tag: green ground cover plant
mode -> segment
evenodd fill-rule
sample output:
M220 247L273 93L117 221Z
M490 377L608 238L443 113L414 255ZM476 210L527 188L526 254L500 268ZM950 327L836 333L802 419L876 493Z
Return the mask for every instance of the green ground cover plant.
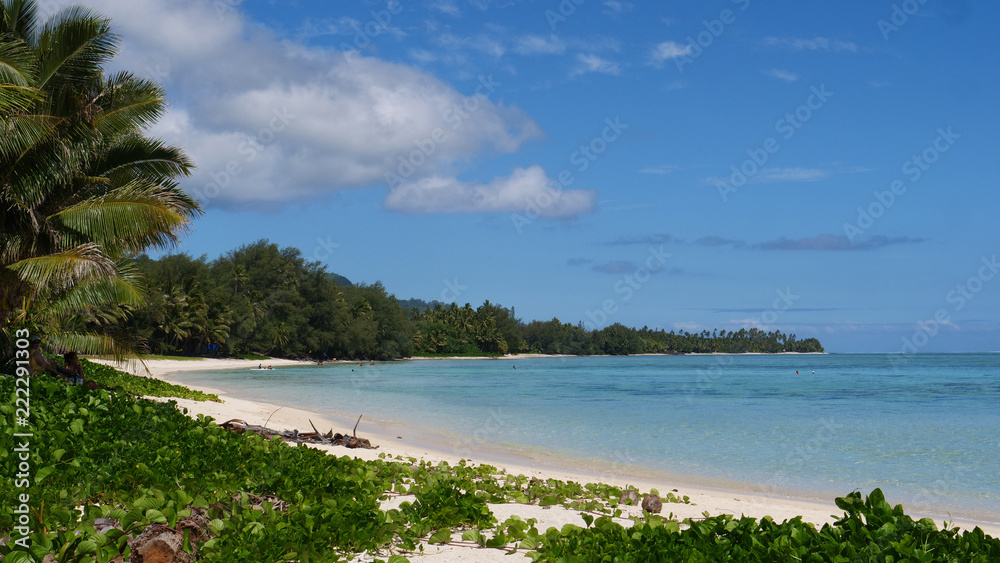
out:
M209 400L220 402L219 396L165 382L154 378L131 375L109 366L81 359L86 379L94 381L104 388L115 389L135 395L158 397L168 397L205 401Z
M31 380L31 479L27 489L15 485L13 475L4 475L0 492L0 536L13 534L17 494L30 492L31 546L27 551L10 542L0 548L4 563L40 562L48 554L58 562L107 562L130 555L130 538L156 527L184 532L184 549L207 562L345 561L361 553L372 553L377 561L401 563L428 544L462 545L519 552L538 562L610 561L943 561L1000 561L1000 541L977 530L938 529L931 520L912 520L899 506L891 507L878 489L865 498L856 491L836 501L845 514L837 523L819 528L798 518L781 523L723 515L679 521L671 516L633 517L630 525L617 502L624 490L604 484L583 484L506 474L489 465L433 463L387 456L371 461L331 455L319 449L223 431L210 418L191 418L174 404L155 402L114 389L91 390L43 375ZM580 524L539 531L536 520L514 516L500 523L489 508L496 502L565 507L580 512ZM7 421L14 417L17 394L13 377L0 377L0 412ZM0 464L14 468L15 428L7 424L0 435ZM200 517L205 523L200 531L185 526ZM687 498L668 495L664 502L689 503ZM396 508L384 508L392 497L402 497Z
M259 361L270 360L271 358L267 356L256 354L238 354L233 357L246 360Z

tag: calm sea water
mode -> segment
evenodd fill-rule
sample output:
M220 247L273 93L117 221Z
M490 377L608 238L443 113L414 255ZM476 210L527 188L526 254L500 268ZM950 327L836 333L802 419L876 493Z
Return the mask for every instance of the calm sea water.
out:
M394 362L362 366L346 364L257 371L218 371L177 376L182 382L219 388L240 397L349 416L363 413L365 418L450 433L456 450L486 446L602 460L609 471L626 473L644 468L687 476L698 482L738 482L757 492L824 497L881 487L893 502L902 502L909 510L943 512L1000 522L1000 354L934 354L906 356L864 355L701 356L662 356Z

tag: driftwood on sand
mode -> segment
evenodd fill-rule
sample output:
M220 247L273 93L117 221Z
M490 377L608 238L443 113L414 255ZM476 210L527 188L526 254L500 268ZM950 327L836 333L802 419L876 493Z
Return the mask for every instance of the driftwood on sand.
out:
M244 420L238 419L231 419L218 425L223 428L241 434L249 432L268 439L277 436L286 441L297 443L306 443L340 445L352 449L362 448L367 449L378 449L378 446L373 446L368 439L360 438L356 436L357 423L355 426L351 436L335 433L331 430L325 434L319 432L311 420L309 421L313 431L301 433L296 429L281 432L264 426L250 424Z

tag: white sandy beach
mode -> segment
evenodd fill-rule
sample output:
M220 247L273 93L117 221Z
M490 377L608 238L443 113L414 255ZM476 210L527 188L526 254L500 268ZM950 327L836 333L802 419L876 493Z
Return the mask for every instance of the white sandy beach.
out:
M346 455L364 459L375 459L380 455L421 458L430 462L446 461L453 464L463 457L472 461L496 466L509 473L583 483L602 482L617 486L635 485L641 492L656 488L662 495L674 491L677 496L688 495L692 504L664 503L663 515L671 513L678 518L700 518L703 513L744 515L759 518L769 515L778 522L798 516L819 525L832 522L842 513L835 505L832 498L824 502L760 495L728 490L718 490L684 483L627 478L613 468L577 470L547 459L467 447L450 447L449 437L412 435L408 429L376 426L362 419L356 434L379 446L379 450L351 450L342 447L320 446L339 456ZM277 405L249 401L224 394L215 389L200 387L203 391L216 393L225 401L221 403L175 399L191 416L201 414L213 417L218 422L237 418L279 430L296 428L302 431L310 430L310 420L322 433L332 428L335 432L350 433L356 420L297 409L290 405ZM199 360L150 360L145 363L152 376L174 383L185 384L171 376L181 372L220 369L256 368L259 363L272 366L307 365L311 363L276 359L264 361L203 359ZM568 523L583 525L578 512L559 507L512 505L490 505L497 519L502 521L514 513L524 518L537 518L539 530ZM427 546L427 556L406 555L415 561L439 562L452 561L507 561L504 550L449 546ZM953 520L946 514L919 514L933 517L938 524L946 520L965 528L980 527L989 535L1000 536L1000 525L996 524ZM625 506L628 514L640 514L641 508Z

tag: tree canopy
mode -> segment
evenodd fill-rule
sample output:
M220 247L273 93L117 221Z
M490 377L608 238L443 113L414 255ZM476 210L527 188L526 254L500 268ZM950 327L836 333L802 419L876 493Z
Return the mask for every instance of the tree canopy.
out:
M110 21L83 7L69 7L40 23L37 3L31 0L0 0L0 211L0 347L10 350L12 329L28 325L45 334L57 347L120 356L135 346L115 329L130 309L142 303L142 288L128 258L151 248L164 248L174 244L200 210L196 202L179 189L176 180L190 173L193 165L183 151L144 134L167 109L162 87L126 72L107 74L104 68L118 53L119 39L112 31Z
M354 285L318 262L308 262L296 248L280 248L264 239L231 251L213 261L180 254L153 260L144 256L134 260L133 268L147 280L149 294L128 325L136 337L148 342L153 351L166 354L264 354L299 358L394 359L415 355L442 356L474 356L529 352L545 354L623 355L647 353L776 352L820 352L823 348L816 339L798 340L796 336L756 328L696 333L631 328L617 323L596 331L556 320L524 322L516 317L515 310L487 301L478 306L427 302L416 299L400 301L380 283Z

